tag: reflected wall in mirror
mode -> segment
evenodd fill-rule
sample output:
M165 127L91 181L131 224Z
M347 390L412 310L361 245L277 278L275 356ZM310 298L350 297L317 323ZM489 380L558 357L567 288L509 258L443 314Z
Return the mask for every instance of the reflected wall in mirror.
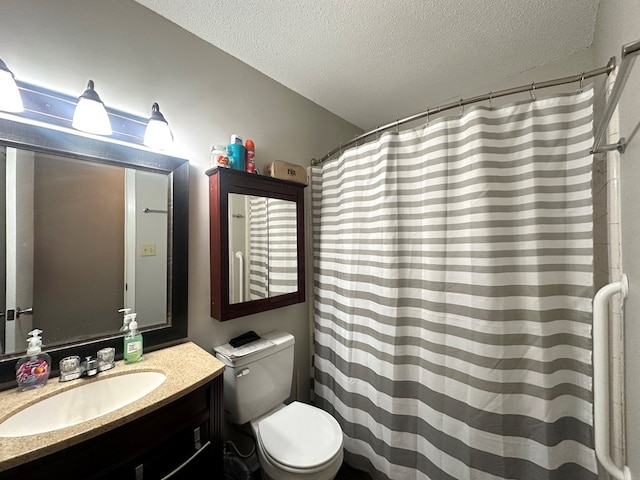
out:
M0 194L4 200L0 206L0 219L6 227L0 232L0 246L4 251L0 263L0 389L15 380L15 362L25 352L27 334L33 327L43 330L44 349L52 356L54 370L65 355L93 355L104 346L114 346L119 359L122 354L122 314L117 311L125 306L138 314L138 322L145 335L145 350L177 341L187 337L188 161L140 148L50 129L0 117Z
M297 260L297 238L296 203L292 201L258 196L230 193L228 218L229 230L229 304L240 303L247 301L263 299L284 294L295 293L298 289Z
M305 185L244 172L221 168L208 170L210 195L211 316L221 321L252 314L305 301L304 231L304 191Z

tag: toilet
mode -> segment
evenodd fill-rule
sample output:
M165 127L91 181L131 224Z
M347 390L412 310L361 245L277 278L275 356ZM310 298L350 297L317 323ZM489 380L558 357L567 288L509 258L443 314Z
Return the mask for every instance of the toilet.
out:
M214 348L217 358L225 364L223 393L226 417L234 424L241 425L249 423L254 437L263 480L332 480L340 469L343 459L343 433L336 419L326 412L314 406L295 401L287 405L283 403L290 396L293 373L294 353L294 336L286 332L274 331L262 335L261 339L236 351L254 351L242 357L232 357L229 344Z

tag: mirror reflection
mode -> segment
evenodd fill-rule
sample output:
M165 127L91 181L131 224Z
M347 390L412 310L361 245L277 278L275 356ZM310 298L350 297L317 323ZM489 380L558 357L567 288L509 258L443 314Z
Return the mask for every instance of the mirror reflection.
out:
M137 311L140 328L167 325L168 300L169 178L167 174L72 159L67 157L0 146L0 194L4 200L0 208L0 246L5 252L0 261L0 354L7 356L25 351L27 334L33 328L42 329L45 348L116 334L122 325L122 314L117 311L124 307Z
M268 298L298 291L297 210L296 202L273 198L230 193L228 210L229 240L229 303L232 304Z

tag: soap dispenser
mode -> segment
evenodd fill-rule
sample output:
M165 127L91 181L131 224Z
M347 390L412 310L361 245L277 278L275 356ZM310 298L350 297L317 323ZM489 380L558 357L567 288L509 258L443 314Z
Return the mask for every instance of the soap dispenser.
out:
M37 328L28 333L31 337L27 339L28 345L26 356L19 361L16 366L16 380L20 391L24 391L41 387L46 384L50 374L51 357L46 353L41 351L42 341L40 335L43 332Z
M127 316L131 317L128 323L128 331L124 338L124 350L123 348L124 363L127 364L135 363L141 361L143 357L143 340L142 335L137 331L138 325L136 319L136 313L132 313L125 315L125 324L127 323L126 318Z
M131 314L130 316L131 308L123 308L118 310L118 312L123 313L124 313L123 325L120 329L120 332L127 332L129 328L129 324L131 320Z

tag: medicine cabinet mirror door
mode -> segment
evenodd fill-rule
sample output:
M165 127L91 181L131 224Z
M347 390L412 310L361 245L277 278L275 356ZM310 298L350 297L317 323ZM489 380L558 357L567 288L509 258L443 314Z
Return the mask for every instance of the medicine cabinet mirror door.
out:
M275 297L279 295L295 293L298 289L297 241L296 202L291 200L230 193L228 207L229 241L229 303L233 304Z
M304 225L303 218L304 206L303 193L304 185L226 169L210 171L211 245L211 316L222 321L305 301L304 279Z

